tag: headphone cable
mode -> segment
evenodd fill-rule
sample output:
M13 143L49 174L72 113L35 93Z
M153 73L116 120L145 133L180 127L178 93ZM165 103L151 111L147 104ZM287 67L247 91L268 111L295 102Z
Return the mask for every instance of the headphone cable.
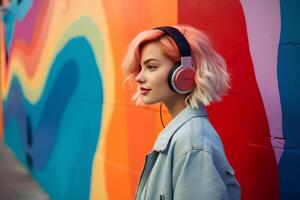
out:
M163 128L165 128L165 127L162 116L162 102L160 102L160 118Z

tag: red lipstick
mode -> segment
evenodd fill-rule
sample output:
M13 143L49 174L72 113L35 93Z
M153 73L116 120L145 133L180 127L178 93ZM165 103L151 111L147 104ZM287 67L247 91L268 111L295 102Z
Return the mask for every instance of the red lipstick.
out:
M147 88L140 87L140 91L142 95L146 95L150 90L151 92L151 89L147 89Z

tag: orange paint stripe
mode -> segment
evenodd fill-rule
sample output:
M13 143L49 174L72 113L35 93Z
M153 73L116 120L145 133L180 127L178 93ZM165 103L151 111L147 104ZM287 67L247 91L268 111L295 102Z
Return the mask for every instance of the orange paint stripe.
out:
M124 78L123 74L120 68L121 63L128 44L137 33L143 30L162 25L169 25L177 23L177 2L172 0L166 1L145 1L133 0L129 2L124 0L114 1L105 0L103 1L109 23L110 35L112 39L111 43L115 59L116 77L116 98L121 105L116 107L113 114L109 132L107 136L106 163L106 176L107 190L109 199L132 199L135 192L139 175L144 159L144 153L151 149L156 136L161 128L158 112L148 111L139 108L135 108L130 99L133 91L124 90L122 85ZM142 120L146 114L155 122L146 124ZM145 130L154 130L153 133L146 133ZM145 139L149 142L145 146Z

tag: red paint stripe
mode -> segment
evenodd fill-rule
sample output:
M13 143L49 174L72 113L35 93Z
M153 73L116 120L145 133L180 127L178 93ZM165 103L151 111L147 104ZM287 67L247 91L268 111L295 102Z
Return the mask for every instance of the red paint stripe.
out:
M230 161L236 172L236 176L240 182L242 190L242 199L279 199L278 176L278 171L274 153L269 138L270 134L266 115L263 104L256 81L251 58L249 50L245 19L242 8L238 0L233 0L222 1L216 0L179 0L179 23L188 24L192 25L206 32L210 37L215 48L226 60L232 80L232 88L226 98L220 103L209 106L208 111L211 120L221 137L225 147L226 153Z

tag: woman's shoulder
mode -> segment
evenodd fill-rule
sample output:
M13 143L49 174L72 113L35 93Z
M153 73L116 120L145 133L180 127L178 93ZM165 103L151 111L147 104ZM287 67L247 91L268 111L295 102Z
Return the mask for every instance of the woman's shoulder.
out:
M169 150L174 151L175 155L179 155L185 154L192 150L206 151L210 154L224 154L223 145L219 136L217 132L212 125L207 117L193 117L183 124L180 128L176 130L171 140Z

